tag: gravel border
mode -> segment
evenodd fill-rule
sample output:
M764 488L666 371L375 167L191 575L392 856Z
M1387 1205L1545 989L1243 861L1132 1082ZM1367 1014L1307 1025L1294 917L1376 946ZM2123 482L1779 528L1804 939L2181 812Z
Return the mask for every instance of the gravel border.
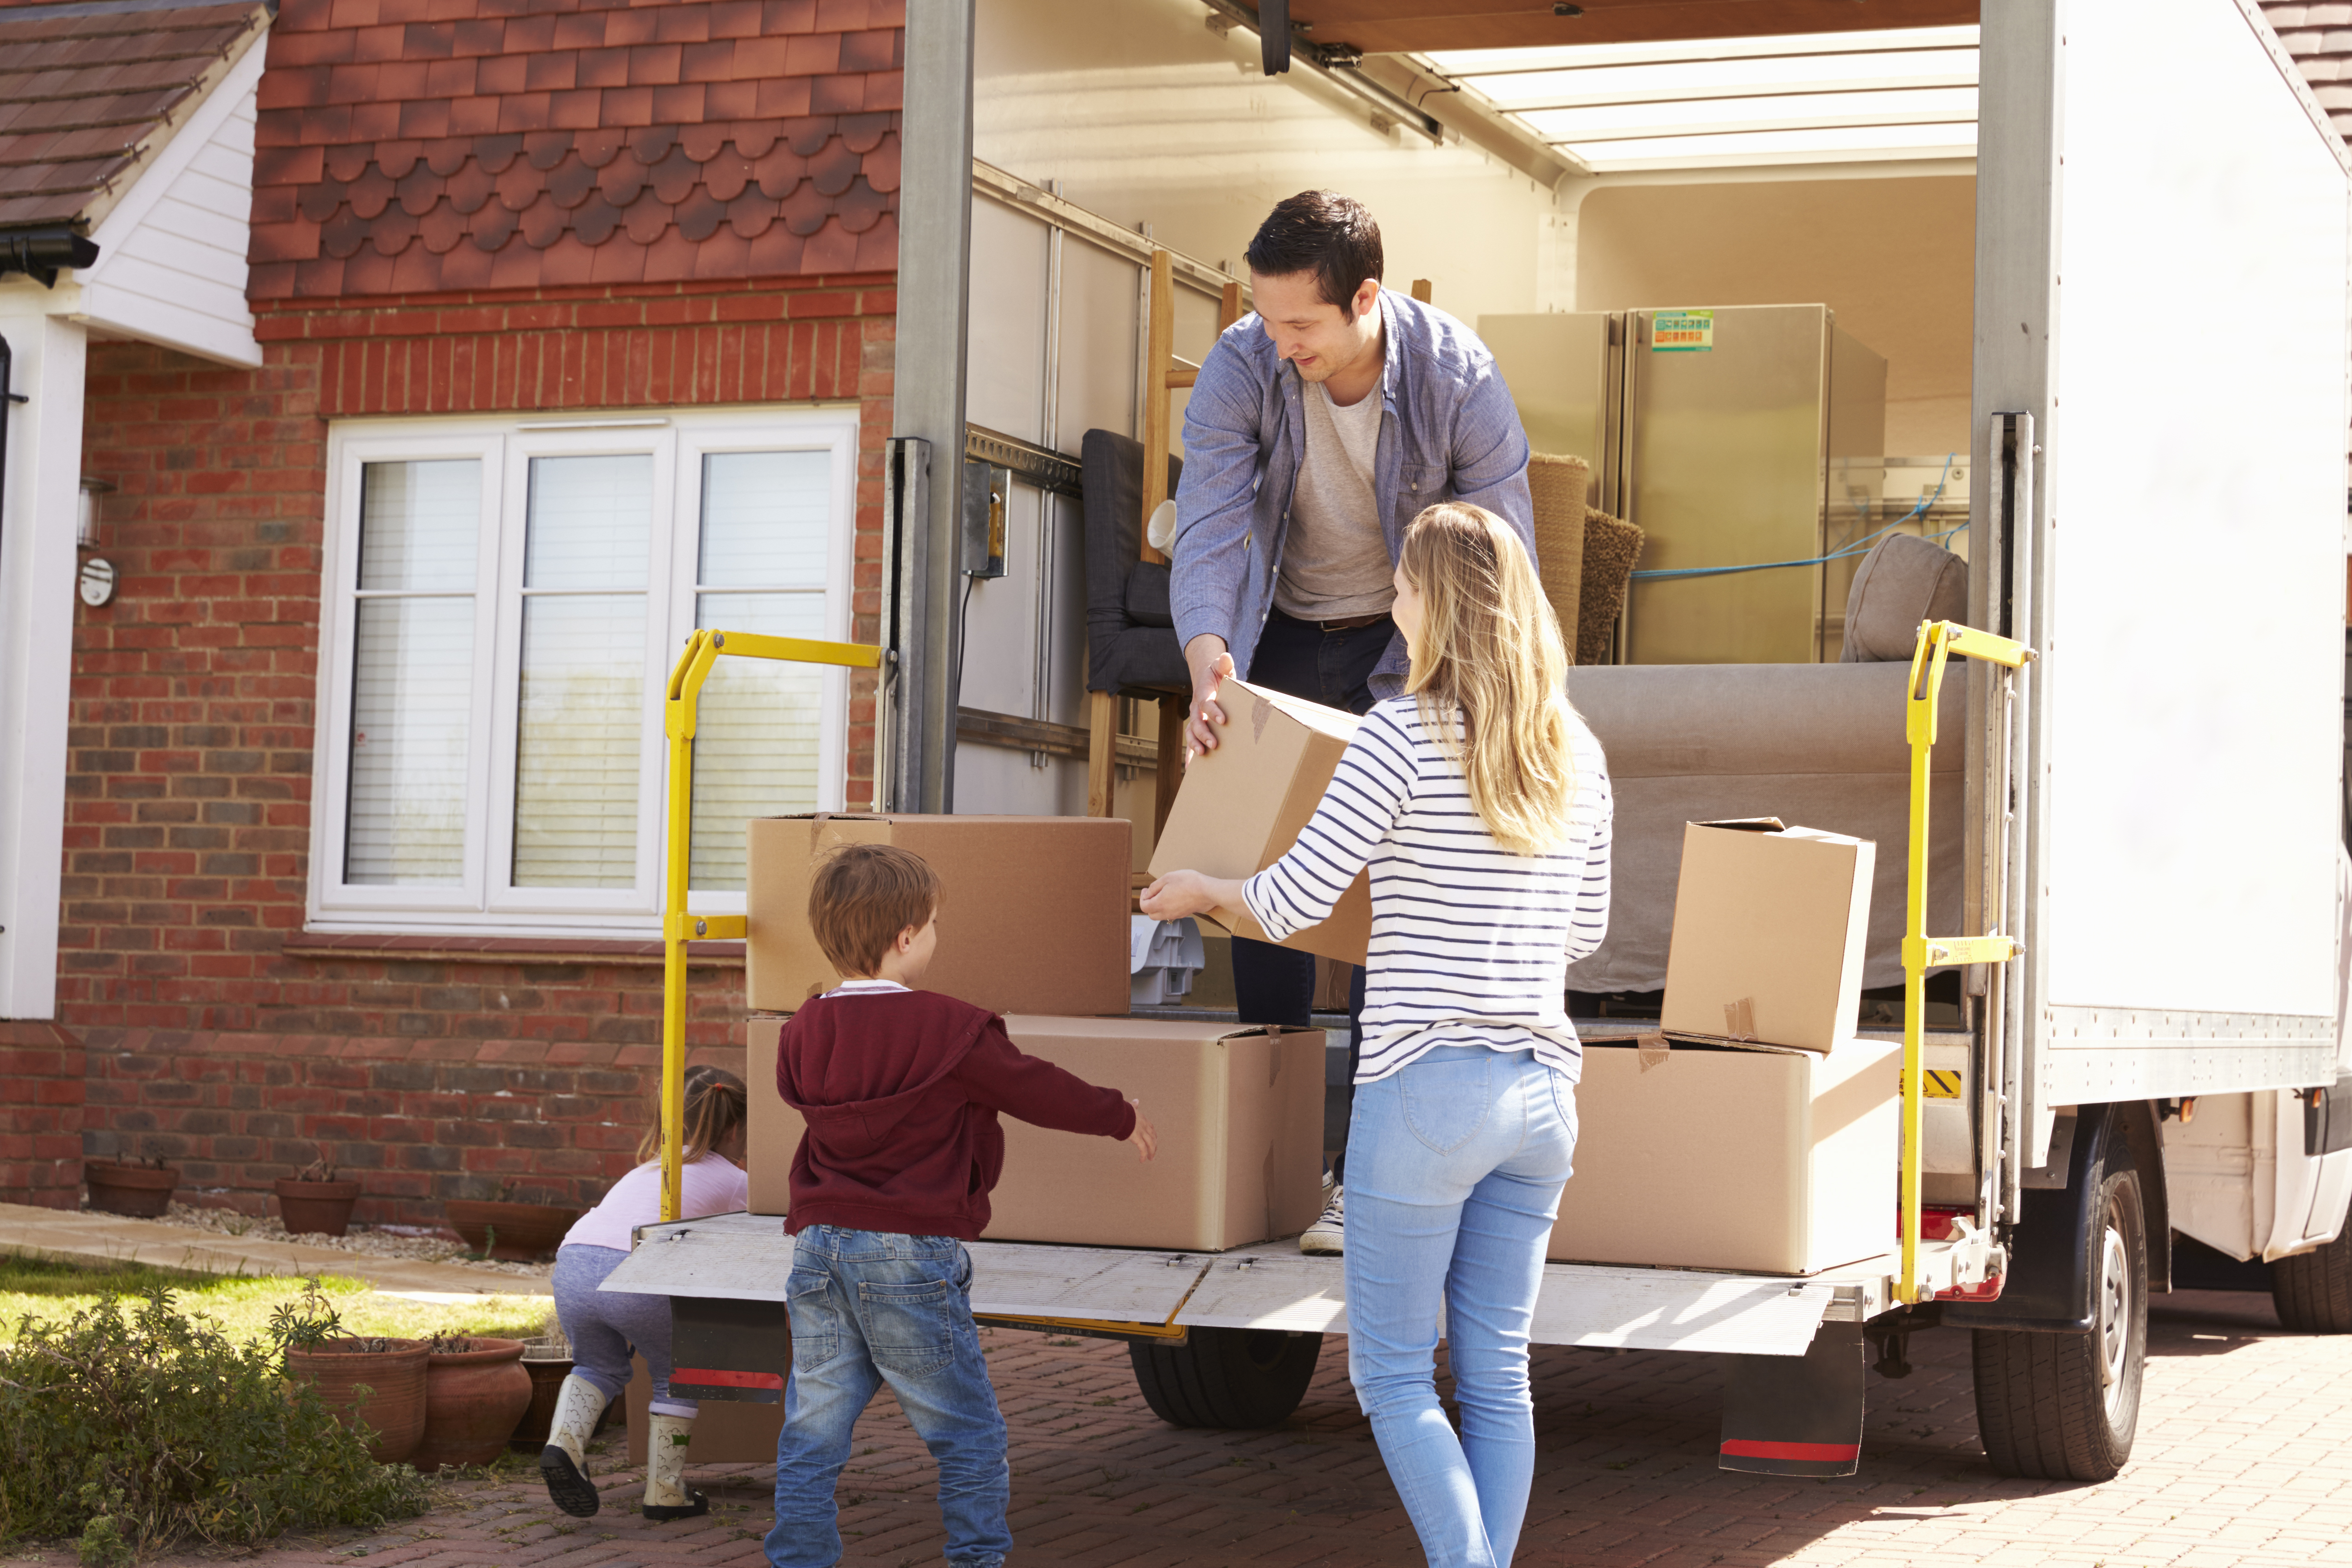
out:
M291 1234L278 1216L254 1217L224 1207L194 1206L175 1201L157 1222L236 1239L270 1242L288 1242L376 1258L447 1265L487 1273L544 1280L551 1275L553 1264L473 1259L463 1241L447 1233L415 1232L415 1228L377 1228L353 1225L347 1236L336 1237L320 1233Z

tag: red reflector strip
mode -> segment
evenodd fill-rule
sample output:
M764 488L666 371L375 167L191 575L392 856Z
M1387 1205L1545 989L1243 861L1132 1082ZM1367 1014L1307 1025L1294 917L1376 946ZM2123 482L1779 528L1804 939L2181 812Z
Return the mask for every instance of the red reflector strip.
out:
M712 1386L725 1386L782 1390L784 1381L782 1375L719 1369L676 1367L671 1374L671 1382Z
M1736 1457L1804 1461L1835 1462L1857 1458L1860 1445L1779 1442L1735 1439L1722 1441L1719 1452Z

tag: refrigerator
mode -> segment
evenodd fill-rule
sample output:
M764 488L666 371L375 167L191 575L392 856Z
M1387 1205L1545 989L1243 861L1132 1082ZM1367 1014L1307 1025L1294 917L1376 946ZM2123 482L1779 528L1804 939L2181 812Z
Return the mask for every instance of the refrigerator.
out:
M1477 327L1510 388L1533 451L1583 455L1593 466L1591 504L1645 530L1641 570L1676 573L1741 565L1769 570L1635 579L1616 638L1619 662L1657 664L1835 662L1841 653L1843 602L1860 554L1822 561L1880 525L1886 365L1883 358L1840 329L1826 305L1786 305L1482 316Z

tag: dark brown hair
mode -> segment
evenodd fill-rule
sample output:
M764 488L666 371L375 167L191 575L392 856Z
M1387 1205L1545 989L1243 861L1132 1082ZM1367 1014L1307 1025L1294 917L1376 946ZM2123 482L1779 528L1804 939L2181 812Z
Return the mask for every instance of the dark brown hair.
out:
M1381 280L1385 269L1381 229L1367 209L1354 199L1328 191L1302 192L1278 204L1261 225L1244 253L1247 265L1256 273L1271 277L1314 274L1322 301L1343 309L1365 279Z
M843 977L872 977L903 930L927 925L940 904L940 885L936 873L920 856L892 845L852 844L838 850L819 867L812 881L807 915L821 950Z
M685 1070L683 1125L685 1143L680 1164L691 1164L725 1142L747 1121L747 1089L743 1080L727 1070L707 1065L695 1065ZM658 1157L662 1135L657 1098L653 1125L641 1141L636 1156L640 1163Z

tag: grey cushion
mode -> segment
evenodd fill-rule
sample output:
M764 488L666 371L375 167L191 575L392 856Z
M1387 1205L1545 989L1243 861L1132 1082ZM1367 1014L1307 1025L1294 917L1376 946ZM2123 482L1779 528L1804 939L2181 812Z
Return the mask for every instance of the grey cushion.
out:
M1162 619L1138 622L1130 600L1150 605L1152 591L1147 583L1138 596L1133 576L1139 561L1143 525L1140 503L1143 446L1129 437L1098 429L1084 433L1081 455L1088 646L1087 689L1137 695L1171 691L1190 693L1190 674L1168 614L1164 566L1157 597ZM1174 495L1181 469L1181 459L1170 456L1168 493Z
M1968 602L1967 562L1955 553L1916 537L1898 533L1886 536L1865 555L1852 584L1845 616L1843 663L1910 661L1916 649L1918 628L1924 620L1965 620Z
M1570 695L1603 746L1615 794L1612 906L1607 938L1597 951L1568 970L1568 987L1580 992L1648 991L1663 989L1685 822L1763 816L1872 840L1877 844L1864 985L1898 984L1908 827L1908 750L1903 732L1907 664L1851 664L1580 666L1570 673ZM1965 678L1948 673L1942 692L1931 801L1929 928L1938 934L1960 931Z
M1145 627L1173 628L1171 567L1164 563L1138 560L1128 575L1125 595L1125 608L1129 624Z

